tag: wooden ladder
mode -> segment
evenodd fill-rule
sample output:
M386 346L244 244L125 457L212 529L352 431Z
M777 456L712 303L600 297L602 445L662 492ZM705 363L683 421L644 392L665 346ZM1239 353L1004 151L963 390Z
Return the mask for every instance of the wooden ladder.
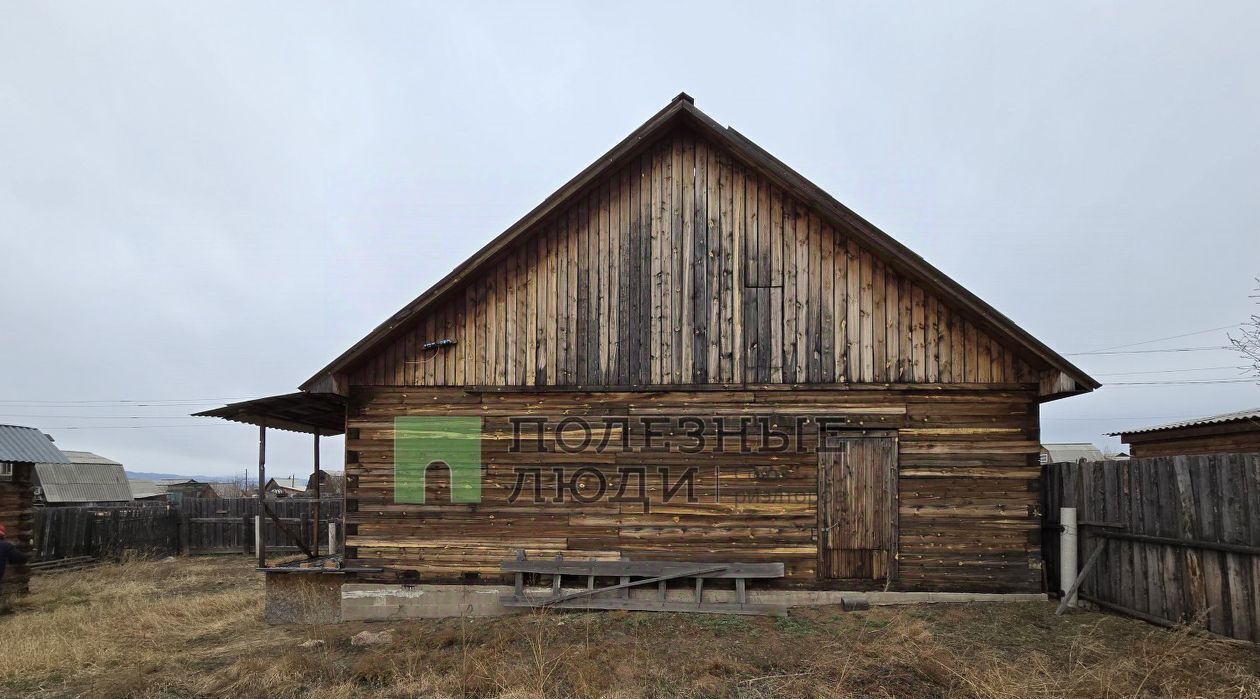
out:
M566 560L558 554L554 560L528 560L523 551L518 551L515 559L502 562L501 569L516 576L513 592L500 597L502 606L564 609L656 611L754 615L786 616L786 606L774 604L750 604L747 600L746 581L751 579L781 578L784 574L783 563L752 564L715 562ZM730 601L706 601L704 597L705 579L734 579L734 599ZM692 600L669 600L667 593L668 581L694 578L694 596ZM524 579L525 574L550 575L552 582L549 595L526 594ZM585 590L563 592L562 583L564 577L585 579ZM654 597L632 596L630 590L656 584L657 593ZM596 587L596 578L617 578L619 582L610 586Z

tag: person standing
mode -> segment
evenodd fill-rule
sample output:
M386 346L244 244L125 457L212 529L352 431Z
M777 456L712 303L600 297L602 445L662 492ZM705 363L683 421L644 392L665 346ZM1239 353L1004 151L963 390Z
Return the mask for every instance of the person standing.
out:
M8 541L6 537L7 533L4 525L0 524L0 592L2 590L4 575L8 564L22 565L28 561L29 556L18 549L12 542Z

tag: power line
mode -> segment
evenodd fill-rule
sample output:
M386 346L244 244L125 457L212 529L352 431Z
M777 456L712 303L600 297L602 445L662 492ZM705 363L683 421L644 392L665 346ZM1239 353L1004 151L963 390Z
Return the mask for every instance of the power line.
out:
M1074 354L1089 354L1155 343L1173 339L1177 339L1199 335L1239 327L1242 323L1235 323L1230 325L1204 330L1149 340L1107 347L1088 352L1076 353Z
M1103 384L1107 386L1168 385L1193 385L1247 383L1260 383L1260 378L1239 378L1237 379L1219 379L1197 380L1170 381L1128 382L1118 382Z
M20 399L0 399L0 404L9 405L19 404L42 405L64 404L74 406L97 407L107 407L103 404L124 404L137 406L143 404L161 405L178 404L192 404L214 402L238 402L244 399L236 398L179 398L175 399L116 399L82 400L66 399L56 400Z
M43 429L52 431L59 430L91 430L114 429L144 429L167 428L190 428L209 427L230 426L234 424L229 422L205 422L203 423L192 423L180 425L138 425L134 426L130 425L120 426L116 425L96 426L58 426L44 427Z
M1155 353L1188 352L1199 351L1222 350L1233 349L1229 346L1203 346L1199 347L1189 347L1164 349L1113 351L1098 351L1071 353L1067 353L1063 356L1106 355L1140 354Z
M1245 370L1245 367L1233 366L1217 366L1215 367L1208 367L1177 369L1138 371L1126 372L1093 373L1094 376L1119 376L1147 374L1182 373L1200 371L1230 369Z
M7 418L19 417L26 418L67 419L107 419L124 420L147 419L194 419L195 416L183 415L129 415L125 416L109 415L76 415L78 414L64 415L34 414L0 414L0 417Z

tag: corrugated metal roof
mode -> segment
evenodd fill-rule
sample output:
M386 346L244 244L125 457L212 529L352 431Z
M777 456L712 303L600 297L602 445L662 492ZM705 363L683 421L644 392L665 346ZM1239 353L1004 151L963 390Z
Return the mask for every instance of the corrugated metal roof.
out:
M140 499L165 495L167 491L165 486L154 481L148 480L132 480L128 479L128 484L134 499Z
M300 392L262 398L230 404L222 408L198 412L194 416L207 416L266 427L328 436L342 434L345 429L346 399L338 395L300 391Z
M1101 451L1091 443L1054 443L1050 444L1043 444L1042 448L1048 453L1048 463L1074 463L1082 459L1089 461L1102 461L1104 457Z
M1260 421L1260 408L1255 408L1182 421L1144 428L1126 430L1122 432L1108 433L1112 436L1117 436L1125 434L1132 434L1143 433L1189 427L1225 423L1239 421Z
M132 501L133 497L122 464L68 464L40 463L35 465L36 475L43 499L48 503Z
M68 458L70 463L79 464L121 465L121 463L101 456L91 452L70 450L63 450L63 454Z
M0 425L0 462L42 463L68 463L67 457L53 444L52 439L36 428L8 425Z

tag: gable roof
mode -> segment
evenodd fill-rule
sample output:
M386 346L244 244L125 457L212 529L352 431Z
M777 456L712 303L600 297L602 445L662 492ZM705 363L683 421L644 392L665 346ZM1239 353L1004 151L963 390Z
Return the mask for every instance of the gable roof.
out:
M402 308L301 385L302 391L338 393L335 376L392 338L429 307L444 298L546 218L582 192L589 185L633 157L674 126L687 125L728 151L745 165L761 173L870 250L975 318L980 327L993 333L994 337L1057 370L1066 381L1052 381L1043 398L1054 398L1093 390L1101 384L936 268L732 128L724 127L694 106L693 98L682 92L635 131L414 300Z
M0 425L0 462L29 463L68 463L68 459L54 444L52 438L35 428L10 425Z
M63 453L72 464L112 465L122 466L121 463L87 451L63 450Z
M45 501L51 503L80 502L117 502L133 500L132 492L122 464L112 463L40 463L35 465L38 483Z
M129 479L128 483L133 499L137 499L154 498L166 495L166 487L151 480L135 480Z
M1091 443L1047 443L1042 445L1042 449L1048 454L1048 463L1074 463L1082 459L1089 461L1104 461L1104 455L1098 448Z

